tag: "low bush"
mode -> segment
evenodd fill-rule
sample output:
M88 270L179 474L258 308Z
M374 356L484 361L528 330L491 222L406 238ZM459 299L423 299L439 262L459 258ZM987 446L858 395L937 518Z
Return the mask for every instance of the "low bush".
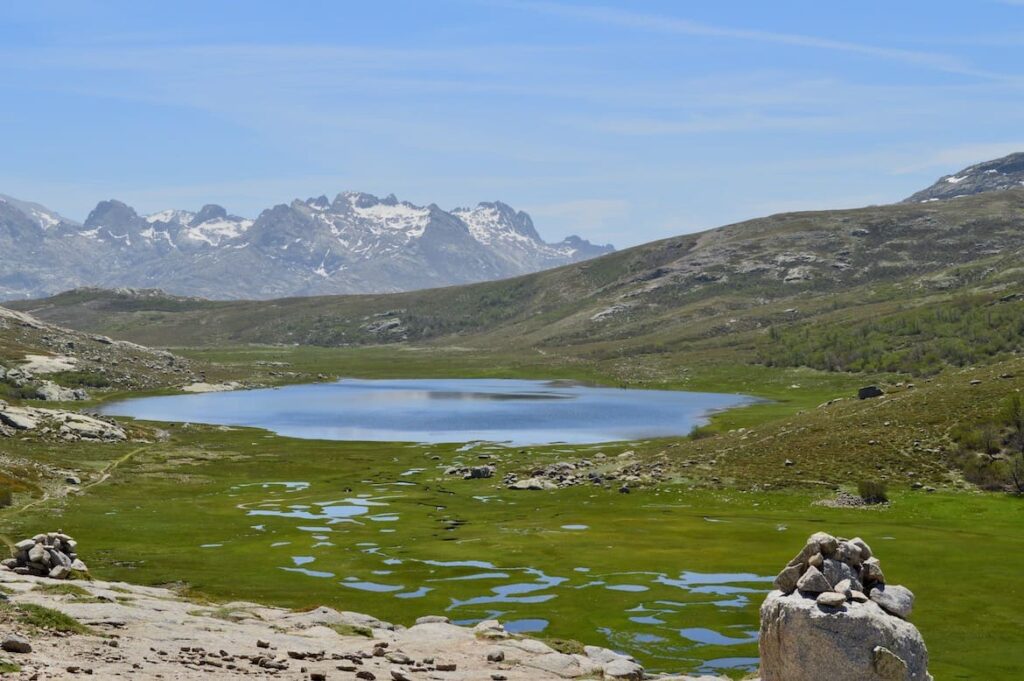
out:
M67 371L52 374L48 377L53 381L62 386L74 388L80 387L103 388L109 387L111 384L110 380L103 374L98 372L84 371Z
M884 481L876 480L863 480L858 483L858 495L865 501L872 503L882 503L888 501L887 490L887 485Z

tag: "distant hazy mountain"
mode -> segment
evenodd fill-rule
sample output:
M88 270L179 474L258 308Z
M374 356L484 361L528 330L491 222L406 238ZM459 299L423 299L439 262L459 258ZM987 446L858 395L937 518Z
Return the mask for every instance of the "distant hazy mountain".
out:
M1024 153L1015 153L1004 157L970 166L952 175L944 176L931 186L910 196L903 202L916 203L949 199L986 192L1007 190L1024 186Z
M81 286L161 288L172 293L218 299L401 291L505 278L584 260L613 251L611 246L596 246L574 235L555 245L542 241L529 216L498 201L447 212L432 204L424 207L398 201L393 195L380 199L369 194L345 192L330 200L324 196L266 209L254 221L230 214L219 205L207 205L198 211L166 210L143 217L121 201L101 201L81 225L39 205L0 195L0 299L37 297Z

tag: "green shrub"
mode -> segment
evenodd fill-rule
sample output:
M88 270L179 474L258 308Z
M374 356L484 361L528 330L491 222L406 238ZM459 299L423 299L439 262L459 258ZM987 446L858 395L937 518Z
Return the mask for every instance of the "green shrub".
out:
M103 388L109 387L111 384L110 380L104 375L98 372L82 371L67 371L51 374L49 378L58 384L67 387L75 388L80 387Z
M707 425L702 426L700 425L693 426L688 434L688 438L691 440L698 440L708 438L714 435L713 429Z
M1004 404L1002 411L1002 419L1006 426L1013 428L1018 433L1024 432L1024 396L1020 393L1013 393L1007 399Z
M1020 301L1003 301L991 295L963 297L955 300L892 313L881 317L828 324L804 323L772 327L764 337L758 352L758 362L770 366L805 366L830 371L880 373L893 372L925 376L937 373L947 366L965 366L999 359L1024 350L1024 304Z
M871 503L882 503L888 501L887 490L887 485L884 481L878 480L863 480L858 483L858 495L864 500Z

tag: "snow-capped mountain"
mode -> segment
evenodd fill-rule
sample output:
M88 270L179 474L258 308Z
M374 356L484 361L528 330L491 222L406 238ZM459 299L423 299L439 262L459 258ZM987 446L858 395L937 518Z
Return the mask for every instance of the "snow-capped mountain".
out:
M20 257L0 260L0 299L41 296L80 286L161 288L175 294L220 298L262 298L298 295L387 292L482 281L518 275L594 257L612 251L612 246L597 246L574 236L552 245L542 240L528 215L497 201L447 212L434 205L418 206L389 196L382 199L365 193L343 192L331 200L324 196L278 205L263 211L254 221L230 214L222 207L210 203L196 212L170 209L144 216L117 200L101 201L81 225L43 207L0 195L0 250L9 248Z
M904 203L921 203L939 200L951 199L984 192L999 191L1024 187L1024 153L1014 153L1004 157L970 166L954 174L941 177L935 184L907 198Z

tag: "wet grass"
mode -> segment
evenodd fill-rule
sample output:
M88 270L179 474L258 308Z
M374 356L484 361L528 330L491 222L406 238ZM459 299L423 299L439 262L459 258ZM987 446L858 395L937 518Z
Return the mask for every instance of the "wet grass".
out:
M715 353L594 358L450 348L371 348L349 349L244 347L189 352L212 365L209 380L254 376L274 383L317 376L565 378L602 385L747 393L770 401L716 415L703 437L589 447L489 448L459 452L457 446L290 440L252 429L168 426L170 441L151 444L53 444L29 438L4 443L24 465L13 478L24 481L3 519L4 532L17 537L60 526L78 539L96 577L152 584L182 583L186 594L211 603L244 600L301 608L324 604L410 625L419 615L445 614L463 623L495 616L538 637L599 644L630 651L656 671L712 671L713 660L756 658L757 607L770 577L814 530L864 536L883 559L887 576L912 588L919 598L914 618L930 647L936 677L958 679L1011 678L1024 664L1015 636L1020 624L1015 566L1024 558L1023 500L971 491L943 453L948 430L957 423L984 420L1024 379L1020 358L969 371L951 371L906 388L898 377L852 376L799 368L781 369L730 363ZM609 468L625 448L640 462L663 462L670 479L658 487L619 495L616 484L540 493L506 491L497 481L507 471L522 473L554 461L606 454ZM810 505L840 487L852 492L865 477L887 480L893 504L881 509L834 509ZM70 467L90 481L111 469L111 478L79 496L44 501L46 470ZM322 514L318 502L345 506L365 494L387 505L336 521L249 513ZM468 481L442 476L445 466L484 462L498 465L498 479ZM889 394L875 401L850 399L860 385L878 381ZM693 578L729 572L726 584L699 584ZM936 494L909 491L912 481L938 486ZM273 482L305 482L307 487L262 486ZM998 545L1000 560L978 559Z
M756 657L756 645L749 640L767 578L787 561L809 533L819 529L866 538L880 556L890 579L910 586L919 596L914 619L928 641L937 677L959 679L1008 678L1024 665L1024 653L1015 642L1019 621L1016 570L1024 551L1022 500L999 495L892 491L893 504L883 509L832 509L811 505L823 492L792 490L763 492L708 488L681 482L623 495L614 487L579 487L548 493L507 491L495 481L444 478L442 468L457 462L472 463L483 453L502 471L602 451L612 457L624 447L494 449L459 452L455 446L300 441L270 436L264 431L177 427L170 442L146 450L121 466L115 477L82 496L38 507L5 522L19 536L57 523L79 540L97 577L150 584L185 581L191 593L222 601L247 600L298 608L321 604L368 613L405 625L425 614L446 614L458 622L497 617L506 622L542 620L548 624L532 635L599 644L631 651L653 669L694 672L713 660ZM386 505L331 523L317 502L346 506L363 494ZM705 629L738 640L736 644L703 643L680 632ZM691 574L754 573L730 578L727 584L670 583L695 579ZM314 518L248 514L254 511L313 513ZM979 559L998 545L1000 560ZM263 486L275 482L307 482L308 486ZM78 450L48 454L65 458Z

